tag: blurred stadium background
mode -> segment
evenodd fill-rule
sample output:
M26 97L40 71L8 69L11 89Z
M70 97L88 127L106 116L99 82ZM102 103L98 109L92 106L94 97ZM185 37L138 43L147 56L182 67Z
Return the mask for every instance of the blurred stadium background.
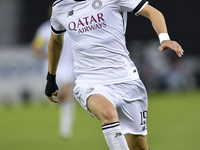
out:
M94 145L99 145L99 149L108 149L101 133L99 122L90 118L84 110L79 107L77 109L77 116L75 124L75 140L73 139L67 143L60 140L56 135L57 115L57 107L49 103L44 94L45 78L42 72L42 61L31 54L30 44L32 39L38 26L47 19L46 9L53 3L53 0L34 0L30 1L22 0L0 0L0 149L5 150L10 150L15 148L30 150L35 149L39 150L64 149L79 149L76 142L78 141L80 147L88 146L83 150L92 150ZM179 150L198 149L197 144L198 135L200 132L199 127L200 123L198 120L200 113L199 109L200 103L200 52L198 43L200 38L200 22L198 8L200 1L164 0L160 1L154 0L149 0L150 4L159 9L165 16L169 32L171 39L179 42L185 51L183 58L178 58L174 52L170 51L166 51L161 54L158 50L159 42L156 34L151 26L150 21L141 17L136 17L130 13L128 19L128 26L126 34L127 40L127 45L131 56L139 70L142 79L150 95L149 131L150 135L149 143L153 150ZM45 107L33 107L33 104L45 104ZM22 105L25 103L31 103L28 105ZM15 106L20 106L17 110ZM87 134L88 128L91 130ZM34 143L39 144L37 147Z

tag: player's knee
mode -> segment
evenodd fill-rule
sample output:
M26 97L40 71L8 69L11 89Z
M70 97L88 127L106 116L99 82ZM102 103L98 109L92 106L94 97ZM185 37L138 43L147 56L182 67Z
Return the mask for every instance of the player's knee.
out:
M149 150L147 145L143 144L139 144L141 145L138 145L138 150Z
M104 109L103 109L101 113L101 117L100 120L101 120L103 124L108 123L110 123L118 121L118 117L116 109L106 108Z
M130 147L129 146L130 150L149 150L148 147L144 146L142 146L136 145L138 146Z
M128 134L124 137L126 137L127 142L129 146L129 149L132 150L149 150L148 147L146 136L144 136L136 135Z
M148 147L143 147L139 150L149 150Z

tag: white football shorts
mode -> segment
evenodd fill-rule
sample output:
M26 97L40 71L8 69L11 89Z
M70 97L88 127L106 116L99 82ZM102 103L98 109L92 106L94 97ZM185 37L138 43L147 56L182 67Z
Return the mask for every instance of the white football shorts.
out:
M92 85L86 84L88 85L77 85L75 86L73 91L74 95L81 105L91 116L95 117L88 109L86 104L87 102L87 98L92 95L95 94L100 94L107 98L116 108L117 110L119 119L123 134L145 135L147 135L147 123L146 125L147 119L148 99L146 90L141 80L137 79L138 80L134 80L126 82L109 85Z

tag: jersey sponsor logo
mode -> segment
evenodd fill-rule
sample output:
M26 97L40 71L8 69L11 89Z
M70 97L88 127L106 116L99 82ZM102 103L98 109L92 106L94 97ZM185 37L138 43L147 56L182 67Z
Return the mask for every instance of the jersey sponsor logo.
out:
M71 21L68 25L68 27L70 31L75 31L79 33L77 34L80 34L94 30L101 28L105 28L106 27L106 23L102 13L99 13L96 15L87 16L77 20L75 23L75 21Z
M102 2L100 0L96 0L92 3L92 7L95 9L100 9L102 6Z

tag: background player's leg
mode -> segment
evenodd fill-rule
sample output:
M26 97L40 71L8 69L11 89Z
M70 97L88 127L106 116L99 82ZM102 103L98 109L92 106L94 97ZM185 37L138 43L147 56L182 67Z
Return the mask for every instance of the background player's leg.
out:
M61 92L59 96L60 103L59 104L59 113L60 117L59 124L60 135L64 138L70 138L72 135L72 126L74 118L75 106L75 102L73 98L71 92L72 94L72 86L71 84L67 84L63 86Z
M146 136L136 135L129 134L125 135L126 140L130 149L131 150L149 150L147 143L147 138Z
M118 121L118 115L116 109L112 103L107 99L103 96L99 94L93 94L95 95L91 95L88 99L88 103L87 104L90 111L94 116L101 120L102 124L102 130L105 138L108 145L111 150L129 150L129 149L124 136L121 131L120 123Z

